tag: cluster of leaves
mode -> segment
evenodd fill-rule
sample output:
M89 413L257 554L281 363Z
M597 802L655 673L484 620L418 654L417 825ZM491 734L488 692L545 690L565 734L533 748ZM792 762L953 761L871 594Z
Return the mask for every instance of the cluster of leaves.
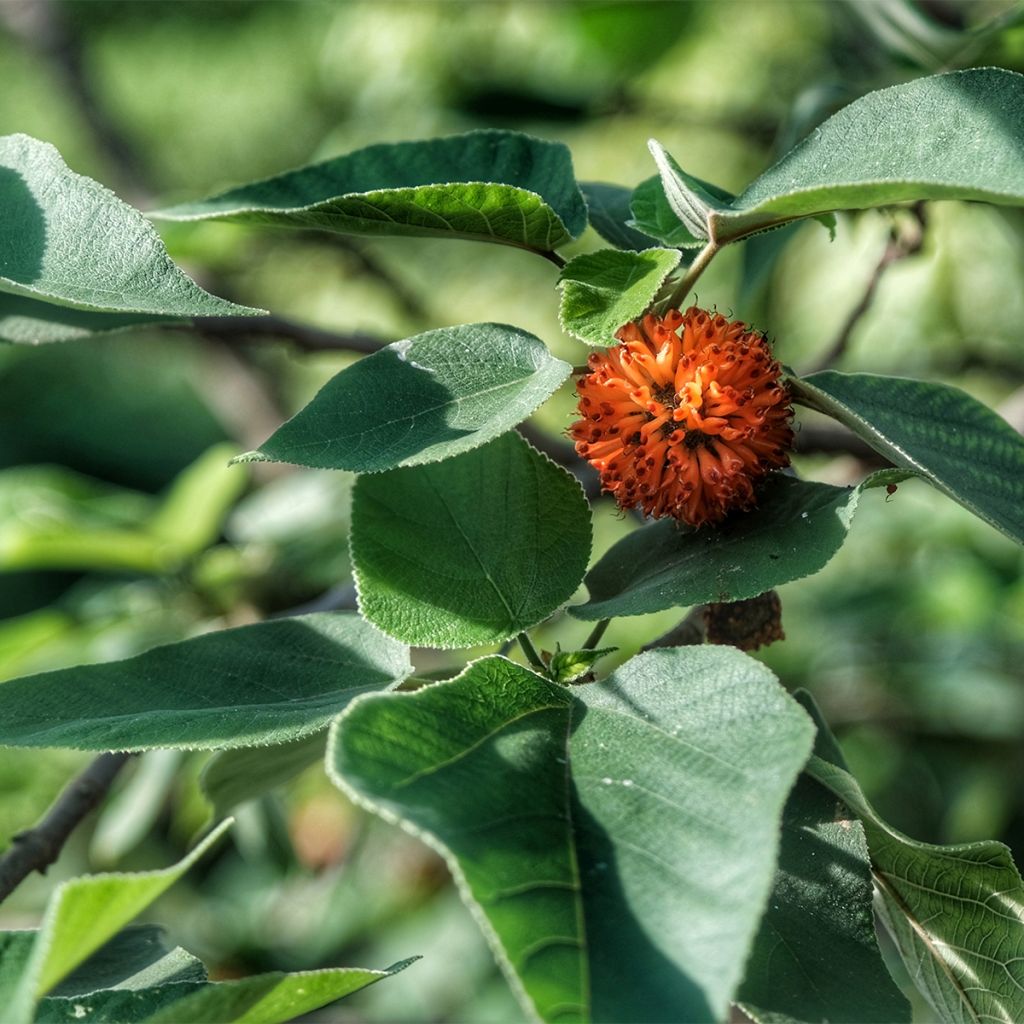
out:
M926 381L829 371L788 377L794 400L849 427L893 465L851 489L777 476L755 510L699 533L662 522L636 528L590 569L591 511L578 481L515 431L572 373L537 337L507 324L471 324L428 332L391 345L347 368L246 459L356 472L350 546L361 612L302 615L204 635L120 661L23 677L0 687L0 742L13 746L135 751L166 748L216 750L203 779L218 815L317 761L351 798L426 840L445 856L524 1009L545 1020L721 1020L734 1002L753 1020L906 1020L910 1010L885 970L873 933L872 897L912 978L942 1021L1018 1018L1024 1009L1024 883L999 843L934 848L899 835L870 808L810 700L789 695L763 666L729 647L678 647L642 653L599 682L582 682L601 651L537 655L525 634L570 601L582 582L590 597L569 612L586 621L748 598L819 570L842 545L858 503L872 489L917 475L1016 541L1024 543L1024 442L1001 418L959 389ZM636 188L577 183L566 147L510 132L485 131L431 142L378 146L153 215L170 221L226 220L369 235L423 235L493 241L563 263L556 251L592 225L613 247L575 257L561 268L561 320L586 345L610 345L615 329L657 303L683 297L720 247L796 220L909 200L960 199L1024 205L1024 78L986 69L932 77L867 96L844 109L736 197L689 175L656 143L657 175ZM146 218L65 166L53 147L16 135L0 140L0 205L18 229L0 239L0 338L17 343L64 341L103 331L201 316L259 315L202 292L173 264ZM79 1005L100 1019L237 1019L266 997L256 1020L285 1020L389 973L348 972L212 986L187 954L158 947L149 933L119 930L189 863L152 876L94 876L57 891L40 932L7 935L0 970L19 1021L81 1015ZM414 678L408 645L450 649L502 644L519 636L532 667L489 654L440 684ZM129 531L133 556L172 565L200 542L154 526ZM110 976L108 942L121 962L150 956L138 969Z

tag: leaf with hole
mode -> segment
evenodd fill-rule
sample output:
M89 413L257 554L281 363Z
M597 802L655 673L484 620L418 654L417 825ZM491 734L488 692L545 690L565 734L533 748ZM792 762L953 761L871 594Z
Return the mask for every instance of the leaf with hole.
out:
M54 147L25 135L0 136L0 210L5 228L0 238L0 340L27 343L56 341L148 322L162 322L192 317L261 313L210 295L194 283L171 261L160 238L143 216L100 184L69 169Z
M505 640L545 619L573 595L586 569L591 543L590 509L576 478L531 447L521 436L512 431L473 451L443 462L359 477L353 492L351 546L361 612L383 631L409 644L437 647L468 647Z
M153 214L160 219L187 221L217 219L368 235L453 237L495 242L547 253L579 236L587 225L586 207L574 177L571 158L567 147L512 131L487 130L430 140L377 145L237 188L205 200L182 204Z
M329 381L308 405L282 426L256 451L240 457L242 461L266 460L365 473L440 461L484 444L523 421L565 381L571 371L570 365L552 356L538 337L507 325L482 323L433 330L391 345L355 363Z
M412 673L407 650L353 613L315 613L218 631L159 647L121 661L63 669L15 679L0 686L0 745L131 751L165 747L192 749L228 748L283 743L320 731L357 694L392 687Z
M666 279L679 264L681 256L677 250L653 248L640 252L605 249L575 257L563 268L559 280L561 298L559 315L563 329L588 344L605 346L616 345L615 332L625 324L635 319L648 309Z
M1024 439L1000 416L960 389L939 383L861 373L853 374L825 371L801 378L791 378L789 383L794 399L842 422L898 467L918 475L1018 543L1024 543Z
M423 838L445 856L526 1012L547 1021L720 1021L735 990L774 875L781 808L814 739L811 722L764 667L733 649L707 647L651 651L631 660L601 683L565 688L497 656L476 661L454 680L382 699L366 698L354 703L332 728L328 767L340 787L366 806Z

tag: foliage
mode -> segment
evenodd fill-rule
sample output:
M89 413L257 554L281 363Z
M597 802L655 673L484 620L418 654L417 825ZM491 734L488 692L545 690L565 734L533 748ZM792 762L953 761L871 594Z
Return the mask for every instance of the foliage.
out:
M31 770L36 747L147 752L137 773L105 808L93 843L114 859L143 850L141 868L157 863L148 832L203 839L171 868L80 875L55 886L36 931L0 931L0 991L13 1021L289 1021L400 972L411 958L382 971L327 967L372 931L413 942L397 920L419 899L384 854L357 861L377 818L400 826L442 857L508 986L495 997L501 1012L549 1021L905 1021L922 998L941 1022L1024 1017L1022 880L1004 843L918 842L890 824L867 737L853 730L849 765L825 721L844 705L786 689L801 678L787 652L812 645L823 680L872 661L816 635L754 657L700 635L700 610L828 579L825 607L857 582L855 567L899 559L876 526L889 501L934 488L933 519L952 515L969 543L997 552L1005 588L1024 609L1016 544L1024 543L1024 439L991 407L1000 395L844 363L856 315L824 367L778 340L802 438L825 429L859 460L844 469L807 460L768 478L753 508L701 529L611 516L585 464L550 432L565 427L563 387L590 346L610 346L624 323L688 303L742 245L745 302L788 274L808 219L843 235L846 213L913 202L925 238L936 199L1024 207L1020 138L1024 76L998 67L936 72L981 35L952 39L913 20L873 25L912 54L942 50L933 67L847 102L736 194L686 171L658 141L649 145L657 172L636 186L578 180L568 146L502 128L362 147L151 214L166 231L166 245L141 213L28 134L0 136L0 334L16 367L20 346L57 341L53 366L116 331L188 352L188 329L225 341L276 331L317 349L321 334L260 311L294 286L271 246L266 271L241 274L242 250L267 245L301 247L300 276L348 258L373 266L379 252L413 253L402 267L440 293L449 241L486 242L468 273L516 311L465 317L418 308L384 270L378 274L406 307L368 339L359 320L327 346L370 354L291 367L271 351L244 357L263 380L283 378L291 418L204 383L248 451L195 430L165 489L45 466L0 468L0 572L22 574L43 596L0 624L0 651L10 652L0 693L0 737L13 774ZM247 977L211 982L202 961L131 921L211 852L237 812L233 847L209 870L210 887L250 925L217 911L221 931L267 926L274 891L309 916L298 962L255 964ZM584 53L627 45L630 33L584 7L566 9ZM364 885L310 891L291 871L300 849L308 867L350 861ZM870 305L885 268L916 251L900 207L859 313ZM953 709L954 730L989 729L1019 741L1024 717ZM406 978L409 993L451 964L430 965L435 928L429 924L402 955L426 956ZM274 791L309 789L307 826L283 825ZM569 337L546 342L532 311L546 302ZM54 603L44 590L56 571L85 574ZM133 444L122 428L96 428L96 450ZM870 679L854 675L845 692L870 711ZM623 15L650 53L658 24ZM246 296L253 306L219 298L192 281L180 261L216 291ZM531 292L539 267L560 292ZM422 859L417 886L440 885ZM1013 709L1017 691L989 682ZM872 906L890 940L878 942Z

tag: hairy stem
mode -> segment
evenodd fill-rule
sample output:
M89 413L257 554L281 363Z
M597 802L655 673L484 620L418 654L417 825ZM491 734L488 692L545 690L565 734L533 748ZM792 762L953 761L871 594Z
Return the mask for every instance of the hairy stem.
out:
M529 637L524 631L518 634L517 639L527 659L533 667L543 674L547 675L547 668Z
M286 340L306 352L335 351L349 351L366 354L372 354L389 344L388 340L361 333L338 333L277 316L256 316L200 317L194 319L192 327L204 336L228 344L243 343L254 340L273 339ZM171 329L190 329L188 324L174 324Z
M595 648L602 638L611 621L610 617L597 622L590 634L587 638L583 645L583 649L591 649Z
M719 244L714 240L710 240L694 259L683 275L666 298L658 304L660 312L672 308L680 308L696 282L720 249Z
M535 252L553 264L560 269L566 266L567 261L556 252L534 249L529 250Z

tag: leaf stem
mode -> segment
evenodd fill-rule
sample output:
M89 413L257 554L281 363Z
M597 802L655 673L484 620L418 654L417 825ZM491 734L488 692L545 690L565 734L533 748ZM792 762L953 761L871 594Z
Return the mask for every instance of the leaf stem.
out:
M553 264L560 269L566 267L567 261L556 252L536 249L529 250L535 252Z
M594 649L600 641L609 625L611 620L610 618L606 618L597 622L593 629L587 638L583 645L583 649Z
M711 239L697 255L684 274L667 297L659 305L662 311L672 308L679 308L688 295L693 286L718 252L720 247L717 241Z
M518 634L517 639L527 659L534 668L547 675L547 667L544 663L529 637L524 631Z

